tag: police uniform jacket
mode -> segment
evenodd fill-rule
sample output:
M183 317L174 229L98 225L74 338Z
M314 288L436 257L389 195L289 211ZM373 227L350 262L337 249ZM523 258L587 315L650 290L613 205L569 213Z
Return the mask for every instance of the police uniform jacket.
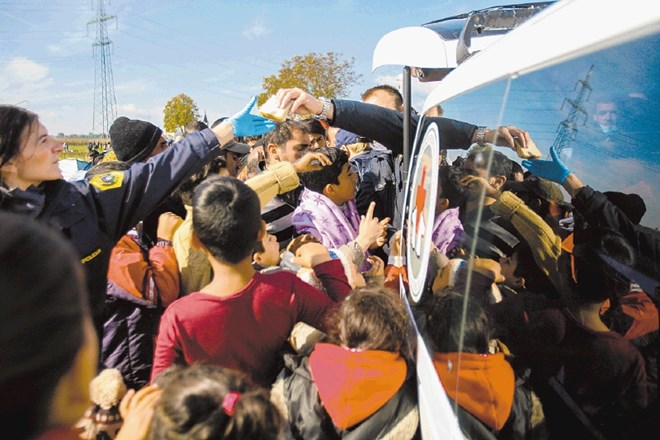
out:
M29 215L59 231L69 239L77 250L86 273L91 310L97 331L101 336L108 266L112 248L123 235L140 221L186 179L219 154L221 150L217 139L210 129L191 134L162 153L144 163L134 164L128 171L118 171L96 176L88 181L70 182L62 180L44 182L39 188L32 187L25 191L16 189L12 191L2 190L0 208ZM39 268L31 268L37 277Z

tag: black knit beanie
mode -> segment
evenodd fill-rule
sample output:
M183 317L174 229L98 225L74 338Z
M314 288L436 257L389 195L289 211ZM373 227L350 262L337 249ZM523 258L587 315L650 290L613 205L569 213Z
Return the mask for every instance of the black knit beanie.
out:
M110 140L111 146L116 155L117 159L124 162L133 163L139 162L143 160L151 154L158 142L162 134L162 130L149 122L138 120L133 120L123 116L116 119L109 130Z

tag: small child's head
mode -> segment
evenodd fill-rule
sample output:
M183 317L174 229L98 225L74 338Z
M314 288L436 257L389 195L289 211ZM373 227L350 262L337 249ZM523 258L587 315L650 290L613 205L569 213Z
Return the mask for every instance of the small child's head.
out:
M346 152L336 148L330 147L325 147L312 150L314 152L319 152L324 154L332 161L332 165L324 166L320 170L300 174L300 178L306 188L312 191L323 194L329 198L337 205L341 205L349 201L354 199L357 191L357 174L351 169Z
M235 178L218 176L208 179L197 188L193 200L193 229L199 241L214 258L220 261L235 264L251 256L257 241L259 241L265 228L260 216L260 204L256 193L243 182Z
M379 286L370 286L354 290L341 305L335 317L336 323L331 326L333 330L331 335L335 342L344 347L363 350L378 350L403 353L407 344L409 332L408 314L399 294L387 288Z
M244 439L248 438L271 439L281 438L282 426L282 417L277 409L271 402L267 391L253 385L242 373L221 367L206 365L195 365L174 371L163 386L163 392L155 408L149 432L149 439L179 438L196 439Z
M444 353L459 352L459 339L463 332L463 352L485 354L489 353L489 344L491 329L488 317L479 300L468 300L466 311L465 325L461 327L461 319L463 312L465 296L449 287L438 293L427 298L423 306L427 321L427 329L434 351Z
M270 234L265 234L262 240L257 242L255 245L253 255L253 265L257 265L262 268L265 268L279 265L281 258L279 244L276 237Z
M446 165L439 167L438 189L436 203L436 216L443 212L444 210L454 208L462 208L467 197L467 193L465 187L458 182L466 175L464 169L457 167Z

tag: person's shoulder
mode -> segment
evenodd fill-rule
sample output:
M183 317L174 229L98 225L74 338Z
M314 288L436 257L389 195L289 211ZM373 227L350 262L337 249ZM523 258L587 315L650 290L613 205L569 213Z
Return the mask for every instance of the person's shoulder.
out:
M211 295L200 292L192 292L173 301L165 310L164 314L169 315L175 315L191 313L195 313L196 308L201 306L207 300L215 298Z
M275 281L280 281L293 282L297 277L295 272L289 269L278 266L271 266L273 267L266 268L259 272L255 276L255 283L269 283Z

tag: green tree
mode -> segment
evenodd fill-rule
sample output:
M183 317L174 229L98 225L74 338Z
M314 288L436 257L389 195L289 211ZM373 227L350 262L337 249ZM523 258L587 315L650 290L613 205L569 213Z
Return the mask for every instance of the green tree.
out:
M264 78L262 85L264 92L258 96L258 105L262 104L280 88L298 87L316 96L335 97L345 97L348 93L350 87L359 82L361 75L355 73L353 69L355 62L354 58L347 60L342 60L339 54L332 52L321 54L313 52L306 55L294 57L284 61L278 73Z
M199 119L199 110L192 98L183 93L174 97L168 101L163 111L164 115L164 127L167 132L175 132L178 130L183 134L185 131L185 127L190 123Z

